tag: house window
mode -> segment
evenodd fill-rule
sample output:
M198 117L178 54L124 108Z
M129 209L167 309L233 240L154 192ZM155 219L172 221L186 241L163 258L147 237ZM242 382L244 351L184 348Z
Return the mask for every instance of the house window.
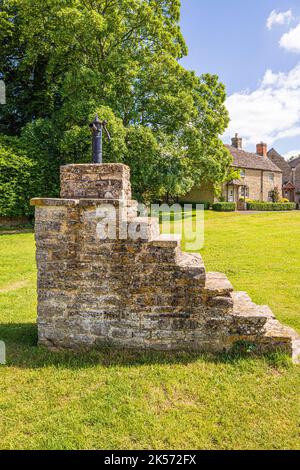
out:
M246 170L242 169L240 171L240 176L241 178L245 178L246 174L245 175L245 171Z
M275 174L271 173L269 175L269 181L274 182L274 175Z
M249 187L242 186L241 189L241 196L244 197L249 198Z
M273 202L273 191L269 191L268 196L268 202Z

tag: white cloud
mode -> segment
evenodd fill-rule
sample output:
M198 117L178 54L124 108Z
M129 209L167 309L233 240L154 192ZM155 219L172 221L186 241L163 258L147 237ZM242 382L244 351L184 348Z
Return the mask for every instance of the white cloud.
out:
M300 156L300 149L296 150L294 150L287 152L284 156L285 159L288 160L293 157L295 157Z
M289 51L294 52L300 52L300 23L294 28L290 29L290 31L284 34L281 38L279 42L280 46Z
M230 114L231 121L229 126L224 135L225 138L231 138L237 131L244 139L244 144L250 148L262 140L272 146L274 142L280 139L295 137L300 137L300 63L288 73L275 73L268 69L256 91L243 91L235 93L227 98L226 104Z
M290 10L283 12L278 12L274 9L270 14L267 20L267 27L270 31L274 25L280 25L289 24L290 22L293 18L292 11Z

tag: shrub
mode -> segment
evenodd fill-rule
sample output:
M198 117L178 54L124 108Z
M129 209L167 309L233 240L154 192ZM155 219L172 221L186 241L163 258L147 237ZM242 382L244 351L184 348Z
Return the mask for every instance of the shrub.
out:
M0 144L0 217L10 217L31 216L34 210L30 207L29 202L30 198L34 196L34 188L35 180L33 175L35 167L35 163L23 155L17 155L12 148L6 145Z
M280 192L278 187L277 186L272 190L270 196L271 194L272 202L275 203L279 203L281 198L280 196Z
M289 199L285 198L282 198L282 200L281 198L279 202L282 203L289 203L290 202Z
M296 208L296 204L294 203L275 203L267 202L269 203L263 202L248 202L247 205L248 210L259 211L278 211L295 210Z
M260 201L248 198L246 198L246 202L249 203L253 203L260 202Z
M225 212L234 212L236 209L236 204L232 202L220 202L212 204L212 207L214 211Z

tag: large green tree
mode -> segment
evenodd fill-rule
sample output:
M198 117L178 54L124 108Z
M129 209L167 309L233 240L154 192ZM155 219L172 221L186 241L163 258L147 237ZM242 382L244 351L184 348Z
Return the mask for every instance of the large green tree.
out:
M182 67L179 60L188 52L179 27L180 11L180 0L0 0L0 72L7 85L8 105L0 107L0 132L19 136L30 157L49 167L57 182L58 165L68 162L88 161L90 157L90 137L87 124L97 110L101 117L108 119L113 140L111 144L105 144L105 157L107 161L123 161L132 167L134 193L147 201L153 197L176 196L184 194L203 179L208 179L217 185L226 178L231 158L219 138L228 124L228 115L224 105L225 89L216 76L206 74L200 77Z

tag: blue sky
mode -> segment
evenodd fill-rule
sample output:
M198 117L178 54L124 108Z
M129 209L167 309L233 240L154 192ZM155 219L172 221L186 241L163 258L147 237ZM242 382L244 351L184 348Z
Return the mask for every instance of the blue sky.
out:
M195 70L199 74L206 72L215 73L226 86L228 97L227 104L231 117L231 124L222 139L228 143L233 132L239 132L244 139L244 144L247 149L254 150L256 143L263 140L286 156L300 153L300 0L182 0L181 27L189 49L189 55L181 61L186 68Z

